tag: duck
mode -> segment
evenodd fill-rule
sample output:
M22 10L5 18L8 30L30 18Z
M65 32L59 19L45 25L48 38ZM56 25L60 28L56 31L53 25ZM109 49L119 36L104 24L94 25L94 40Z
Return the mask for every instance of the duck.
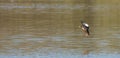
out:
M86 23L82 21L81 22L81 28L82 30L85 34L85 36L89 36L90 34L89 29L89 25Z

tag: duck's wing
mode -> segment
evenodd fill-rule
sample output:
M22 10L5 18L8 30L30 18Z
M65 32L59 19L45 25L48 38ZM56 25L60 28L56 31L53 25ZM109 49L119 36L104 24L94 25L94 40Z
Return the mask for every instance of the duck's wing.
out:
M84 26L88 27L90 26L86 23L83 23Z

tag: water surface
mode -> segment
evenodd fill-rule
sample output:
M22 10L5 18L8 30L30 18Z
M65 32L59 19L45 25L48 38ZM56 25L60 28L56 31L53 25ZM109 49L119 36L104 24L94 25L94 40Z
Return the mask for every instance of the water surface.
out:
M0 6L0 50L1 58L10 58L8 57L15 58L40 58L38 57L45 58L57 58L55 57L61 58L65 57L66 58L91 58L100 57L104 58L108 57L108 58L116 56L114 57L119 57L120 49L120 30L119 32L120 27L119 22L120 22L119 17L120 12L118 11L120 8L118 7L120 6L113 3L109 4L105 4L101 2L101 4L97 2L74 1L74 3L69 1L53 1L55 2L42 1L45 3L37 2L39 3L33 2L33 1L28 3L24 1L26 3L20 2L14 2L14 0L11 2L1 1ZM85 21L90 25L90 29L91 35L88 37L84 36L84 34L78 26L80 25L80 20L84 20Z

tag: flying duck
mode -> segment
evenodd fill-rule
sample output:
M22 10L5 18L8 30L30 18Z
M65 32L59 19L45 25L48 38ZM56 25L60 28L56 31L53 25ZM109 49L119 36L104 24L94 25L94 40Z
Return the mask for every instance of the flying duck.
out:
M85 34L85 36L89 36L90 35L89 30L89 25L86 23L82 21L81 22L81 27L83 31Z

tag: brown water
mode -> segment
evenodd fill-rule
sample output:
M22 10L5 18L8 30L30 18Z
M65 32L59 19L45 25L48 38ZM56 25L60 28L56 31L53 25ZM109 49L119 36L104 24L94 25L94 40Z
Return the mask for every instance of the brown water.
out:
M41 1L35 2L38 0L34 1L15 1L14 0L11 2L1 1L0 6L0 54L13 54L17 55L22 54L32 54L37 53L41 55L42 54L58 53L65 54L90 54L111 53L120 53L120 27L119 22L120 24L120 14L119 9L120 11L120 5L116 2L106 3L102 1L87 1L89 2L83 1L75 1L69 0L64 1L60 0L60 1L53 0L52 2L50 1ZM78 26L80 25L80 20L83 20L87 22L90 26L90 30L91 34L89 37L85 37L81 30Z

